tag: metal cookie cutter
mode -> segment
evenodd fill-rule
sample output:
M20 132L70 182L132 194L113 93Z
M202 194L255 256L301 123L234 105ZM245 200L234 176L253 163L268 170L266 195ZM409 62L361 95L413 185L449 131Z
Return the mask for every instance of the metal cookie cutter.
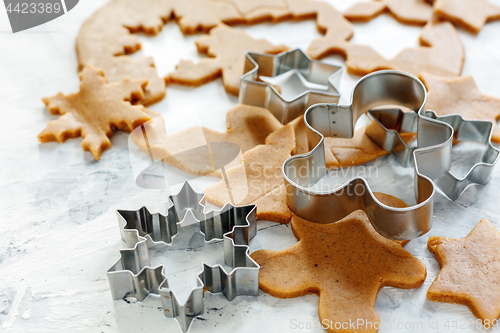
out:
M453 129L453 139L459 141L468 141L481 142L487 145L480 162L473 165L462 179L449 172L451 163L451 153L442 156L442 169L437 170L438 178L433 178L434 183L450 200L456 200L468 186L476 184L485 185L490 180L494 167L500 157L500 151L492 145L491 138L493 127L493 122L481 120L465 120L459 115L449 115L439 117L432 109L422 112L425 117L449 124ZM435 168L440 167L439 162L436 166L433 154L427 154L422 150L408 147L396 132L386 128L398 128L404 132L410 132L415 130L410 128L404 128L410 124L416 124L418 116L415 112L404 112L399 109L386 109L382 110L372 110L368 112L373 125L367 127L366 134L381 147L388 151L392 151L402 166L418 165L420 172L431 177L436 172ZM423 134L418 136L419 143L423 142L421 147L426 147L425 137L428 133L424 129ZM415 150L415 163L412 155ZM381 136L380 129L384 132Z
M168 197L171 204L166 216L157 213L152 214L144 207L135 211L117 211L122 238L126 243L128 248L120 251L120 258L108 271L107 275L113 299L117 300L127 297L134 297L141 301L151 294L160 294L165 317L175 317L184 333L188 330L193 319L204 312L204 291L207 290L213 293L222 292L230 302L238 295L258 296L258 276L260 267L249 255L248 241L256 235L256 206L252 205L236 207L228 203L219 211L204 212L204 204L205 194L196 193L186 181L179 194ZM220 265L211 266L204 263L201 271L197 277L197 287L192 290L185 304L179 304L176 295L169 287L167 279L163 272L163 265L156 267L150 267L150 258L148 242L172 244L180 230L179 222L183 220L188 210L192 212L197 221L206 242L216 239L223 239L225 264L232 268L229 273Z
M340 95L337 89L340 82L342 71L341 67L310 59L301 49L289 50L276 55L247 52L244 73L241 79L239 98L239 103L267 108L281 123L285 124L302 115L309 106L318 103L338 103ZM301 90L297 97L287 100L278 92L274 86L265 82L259 81L259 77L275 77L291 71L295 78L300 80ZM322 86L324 88L311 87L307 82Z
M361 209L365 211L376 230L385 237L396 240L405 240L415 238L428 232L432 225L433 198L435 187L432 180L436 180L436 185L453 200L471 183L485 184L489 180L494 165L498 159L499 152L491 144L490 140L493 123L486 121L465 121L458 115L437 117L433 111L425 111L427 96L426 88L415 76L399 71L378 71L360 79L353 90L351 105L343 106L336 104L319 104L311 106L303 116L308 129L309 153L293 156L285 161L282 168L287 192L287 203L291 210L300 217L320 223L330 223L341 219L357 209ZM370 122L365 133L382 148L395 154L399 162L404 166L414 165L415 173L415 197L418 204L405 208L394 208L381 203L374 195L365 178L355 178L335 189L326 191L311 189L326 173L324 146L324 136L352 138L355 121L367 111ZM464 179L457 179L449 172L451 165L451 151L454 136L459 140L476 140L489 143L489 147L483 157L482 162L475 165ZM401 132L417 132L417 147L408 147L396 130L391 129L397 129ZM399 105L409 108L415 112L403 113L400 109L384 110L372 110L376 106ZM363 187L362 194L358 194L355 187Z

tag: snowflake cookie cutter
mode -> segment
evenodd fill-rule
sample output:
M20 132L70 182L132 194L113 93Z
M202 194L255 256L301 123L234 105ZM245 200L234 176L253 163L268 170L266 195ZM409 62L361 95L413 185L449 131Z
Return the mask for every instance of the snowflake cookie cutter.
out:
M247 52L244 70L244 74L241 78L241 83L239 95L239 103L267 108L283 125L302 115L309 106L319 103L338 103L340 96L338 89L342 73L341 67L313 60L300 49L289 50L276 55ZM288 100L271 84L262 81L259 77L276 77L289 72L301 81L301 85L307 89L301 92L295 97ZM305 85L303 81L323 86L323 88L312 87Z
M472 120L464 120L458 115L439 117L432 111L426 111L427 92L421 81L413 75L401 71L385 70L369 74L360 79L353 90L350 105L343 106L336 104L317 104L310 107L304 114L304 119L307 126L310 152L304 154L292 156L284 162L282 169L285 181L288 207L297 215L307 220L322 223L330 223L341 219L357 209L361 209L365 211L376 230L385 237L395 240L406 240L418 237L429 231L432 225L433 201L436 185L453 201L472 183L485 184L490 180L494 166L499 158L499 152L491 143L492 123L488 121ZM368 113L369 123L365 132L379 147L393 154L403 167L413 166L415 171L415 196L417 204L406 208L396 208L385 205L376 198L364 178L357 177L332 190L317 190L312 187L327 173L325 163L324 136L349 138L353 137L355 121L364 113ZM453 138L463 141L480 141L488 144L481 161L473 166L464 178L460 179L450 173ZM394 128L403 133L417 133L417 147L409 147ZM414 111L405 113L398 109L374 110L377 106L400 105ZM364 191L357 191L360 186Z
M211 211L205 214L205 194L196 193L186 181L180 192L176 195L168 196L171 206L165 216L159 213L151 214L146 207L133 211L118 210L117 214L122 238L127 244L127 248L120 251L120 259L108 270L107 275L113 300L134 297L142 301L150 294L160 294L164 315L176 318L183 332L187 332L193 319L204 312L204 292L207 290L213 293L222 292L230 302L238 295L258 296L258 276L260 267L249 255L248 243L256 234L256 205L238 206L227 204L219 211ZM225 265L232 267L229 274L222 265L210 265L203 263L202 271L197 275L197 287L192 289L185 304L180 304L175 294L169 287L167 279L163 272L163 265L150 267L150 252L148 241L158 244L163 243L170 246L181 229L179 224L190 210L198 223L206 242L214 239L223 240Z

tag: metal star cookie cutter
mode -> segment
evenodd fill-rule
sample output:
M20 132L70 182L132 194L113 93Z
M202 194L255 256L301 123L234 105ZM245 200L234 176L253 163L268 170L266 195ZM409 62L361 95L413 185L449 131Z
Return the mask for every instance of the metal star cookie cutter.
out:
M498 160L499 151L492 146L490 141L493 124L487 121L466 121L457 115L438 117L431 111L425 111L427 93L423 84L414 76L404 72L387 70L369 74L360 79L354 88L351 99L351 105L343 106L336 104L319 104L311 106L304 114L304 119L308 129L309 153L292 156L284 162L282 169L285 181L288 205L295 214L305 219L320 223L328 223L342 219L354 210L361 209L365 211L376 230L385 237L395 240L406 240L418 237L429 231L432 225L433 199L436 184L451 199L456 199L466 187L473 183L485 184L490 178L493 167ZM396 208L385 205L376 198L364 178L355 178L333 190L316 190L312 188L326 173L324 146L324 136L351 138L353 134L355 121L367 111L370 121L365 133L380 147L394 154L399 162L404 166L415 166L415 197L418 204L405 208ZM450 174L452 147L454 135L459 140L475 140L490 143L481 162L473 166L467 175L461 180ZM408 147L397 131L391 129L397 129L401 132L417 132L417 147ZM396 105L405 106L415 112L404 113L400 109L385 110L373 110L377 106ZM358 194L360 186L363 191Z
M207 290L213 293L222 292L230 302L238 295L258 296L258 276L260 267L249 255L248 243L256 234L256 205L238 206L227 204L219 211L211 211L205 214L205 194L196 193L186 181L179 194L168 196L171 206L165 216L158 213L151 214L146 207L133 211L118 210L117 214L122 238L126 243L128 248L120 251L120 258L107 272L112 297L116 300L134 296L141 302L150 294L160 294L165 317L176 317L183 332L187 331L193 319L204 312L204 291ZM180 223L190 209L199 225L206 242L215 239L223 239L225 264L233 268L229 273L220 265L213 266L203 263L202 271L197 275L197 287L192 290L185 304L180 304L175 294L169 287L167 279L163 272L163 265L150 268L150 257L148 243L171 245L180 230Z
M337 88L340 83L342 68L319 61L315 61L310 58L300 49L289 50L276 55L247 52L246 60L239 93L239 103L267 108L281 123L285 124L302 115L309 106L319 103L338 103L340 95ZM276 89L273 85L258 80L262 77L276 77L288 72L294 72L291 74L299 77L307 89L290 100L285 99ZM324 89L311 88L304 84L304 81L318 85L322 85Z

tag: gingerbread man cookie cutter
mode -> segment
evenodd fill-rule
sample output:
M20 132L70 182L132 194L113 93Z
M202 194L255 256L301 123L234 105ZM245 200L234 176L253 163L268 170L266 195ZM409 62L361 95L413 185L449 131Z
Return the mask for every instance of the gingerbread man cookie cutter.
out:
M309 106L319 103L338 103L340 95L338 89L340 82L342 71L341 67L313 60L300 49L289 50L276 55L247 52L244 73L241 79L239 98L239 103L267 108L281 123L285 124L302 115ZM297 96L291 99L287 99L271 84L259 80L260 77L275 77L291 71L303 81L323 86L323 88L309 87Z
M164 316L176 318L183 332L187 331L193 319L204 312L204 290L214 293L222 292L230 302L238 295L258 296L258 276L260 267L249 255L248 243L256 234L256 205L238 206L227 204L219 211L211 211L205 214L205 194L196 193L186 181L179 194L169 196L170 207L165 215L157 213L151 214L146 207L131 211L117 211L122 239L126 242L128 248L120 251L120 259L108 270L107 275L113 299L117 300L132 296L142 302L149 294L160 294ZM197 276L197 287L192 289L186 302L181 304L173 291L169 287L167 279L163 272L163 264L156 267L150 267L150 250L147 243L171 245L181 228L180 224L190 209L197 222L206 242L216 239L223 240L225 265L232 267L230 273L221 265L211 266L203 262L201 271Z
M361 209L365 211L376 230L385 237L395 240L406 240L418 237L429 231L432 225L433 201L436 186L453 201L471 184L485 184L489 181L494 166L499 158L499 152L491 143L492 123L488 121L464 120L458 115L439 117L432 111L425 111L427 92L421 81L412 75L401 71L385 70L369 74L360 79L353 90L350 105L326 104L317 104L310 107L304 114L304 119L307 126L310 152L304 154L292 156L284 162L282 169L285 181L288 207L296 214L304 219L320 223L330 223L341 219L357 209ZM406 208L394 208L381 203L374 195L365 178L354 178L339 187L329 190L317 190L313 188L327 172L325 165L324 136L349 138L353 136L355 121L367 111L369 122L366 133L378 146L394 154L397 160L404 166L413 166L415 171L415 196L417 204ZM481 161L473 166L464 178L460 179L450 174L453 138L463 141L480 141L488 144ZM417 133L417 147L411 147L406 144L397 131L391 129L397 129L401 132ZM375 107L400 104L414 111L405 113L398 109L373 110ZM364 191L357 191L360 186Z

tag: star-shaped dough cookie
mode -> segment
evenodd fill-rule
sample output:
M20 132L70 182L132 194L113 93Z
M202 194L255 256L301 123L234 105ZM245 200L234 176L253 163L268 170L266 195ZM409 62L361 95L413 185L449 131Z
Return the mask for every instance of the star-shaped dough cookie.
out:
M114 128L124 131L131 131L136 127L151 119L142 105L133 105L129 102L143 98L143 89L148 81L144 80L134 80L126 79L119 83L107 83L105 74L100 70L89 64L80 74L80 92L68 95L59 94L42 99L52 114L61 114L57 120L49 121L46 129L41 132L38 137L41 142L57 141L62 144L67 138L83 137L82 145L83 149L92 153L96 160L99 160L103 151L111 147L110 137L113 133Z
M425 25L432 15L432 6L424 0L376 0L378 1L360 2L355 4L344 12L344 16L351 21L369 21L385 11L390 12L399 22L410 24Z
M434 111L441 116L452 114L459 114L465 119L471 120L476 119L493 121L494 127L492 137L492 141L500 143L500 130L495 121L500 118L500 98L484 95L480 92L471 76L461 77L450 79L446 79L422 72L420 76L428 91L428 95L427 108Z
M426 276L426 266L404 249L399 243L385 238L375 231L364 212L357 210L339 222L328 224L318 224L293 216L291 224L293 232L299 241L294 245L282 251L259 250L250 255L261 267L259 275L259 285L262 290L276 297L289 298L301 296L312 292L319 294L319 319L321 324L328 323L328 327L322 326L329 332L377 332L373 325L379 322L379 318L373 307L379 290L385 285L400 288L416 288L422 285ZM364 326L343 330L335 327L336 323L357 322L359 319L373 324L371 329Z
M427 298L434 301L463 304L468 306L474 315L483 320L497 320L500 316L500 232L484 217L465 238L453 239L435 236L428 239L428 248L430 252L434 253L441 266L441 270L427 292Z
M478 33L482 28L486 22L498 19L500 19L500 7L492 4L486 0L433 0L434 4L434 13L439 17L453 22L474 33Z
M221 24L211 30L209 35L202 36L196 42L199 52L208 54L211 58L205 58L196 64L191 61L181 61L174 72L169 75L167 79L175 83L190 85L200 85L222 76L223 83L227 92L238 96L240 85L240 78L244 71L245 53L248 51L260 53L267 53L276 54L288 49L282 45L276 46L263 39L258 40L254 39L244 32L236 30L224 24Z

